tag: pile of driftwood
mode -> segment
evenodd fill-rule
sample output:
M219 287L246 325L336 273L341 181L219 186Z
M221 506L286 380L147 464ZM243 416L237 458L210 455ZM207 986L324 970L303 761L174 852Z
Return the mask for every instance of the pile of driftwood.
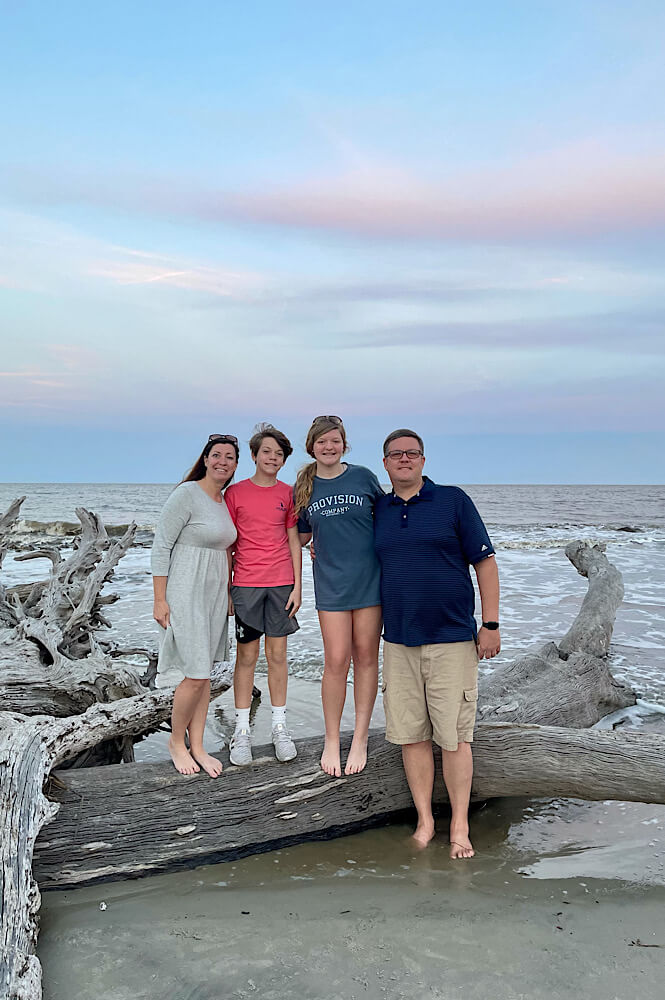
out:
M380 733L371 733L369 765L361 775L331 779L319 769L320 739L300 741L298 758L286 766L259 752L251 768L228 768L216 782L201 774L184 778L169 763L88 765L110 760L132 761L134 741L163 724L170 714L172 691L153 689L154 657L144 674L121 658L140 651L115 649L100 639L105 606L115 598L99 594L134 537L134 525L120 539L111 541L97 516L77 509L82 528L74 553L64 560L56 549L23 554L20 558L47 557L53 565L47 582L9 593L0 586L0 996L19 1000L37 1000L41 995L41 967L35 954L40 900L38 887L65 887L228 859L309 839L329 837L386 821L411 805L397 748L385 743ZM566 636L497 669L481 681L473 792L475 799L509 795L665 802L665 737L589 730L602 716L635 703L634 693L613 679L606 663L615 615L623 595L621 577L599 547L572 542L565 554L590 584L581 611ZM23 500L17 500L0 520L0 565L10 543L9 535ZM214 671L213 695L226 691L232 680L230 667ZM443 802L446 791L439 785L436 797Z

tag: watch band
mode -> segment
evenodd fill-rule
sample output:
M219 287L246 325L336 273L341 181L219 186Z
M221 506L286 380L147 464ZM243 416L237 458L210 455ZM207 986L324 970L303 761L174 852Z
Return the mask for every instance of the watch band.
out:
M499 621L482 621L482 627L486 628L486 629L494 631L499 629Z

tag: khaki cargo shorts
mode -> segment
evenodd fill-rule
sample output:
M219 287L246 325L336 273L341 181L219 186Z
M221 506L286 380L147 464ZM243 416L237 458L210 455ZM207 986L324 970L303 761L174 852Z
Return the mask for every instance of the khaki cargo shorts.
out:
M384 641L383 666L383 701L386 719L386 740L401 745L421 742L432 739L445 750L456 751L460 742L472 742L478 695L478 658L475 641L430 644L417 647L409 647Z

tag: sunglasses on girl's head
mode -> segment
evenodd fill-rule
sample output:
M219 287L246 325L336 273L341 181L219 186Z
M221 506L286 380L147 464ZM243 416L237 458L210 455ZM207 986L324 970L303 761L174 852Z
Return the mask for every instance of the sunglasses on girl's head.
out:
M211 434L208 439L208 443L215 442L220 442L233 444L238 446L238 440L235 436L227 434Z
M319 421L329 421L340 425L343 423L342 418L336 415L320 415L313 418L312 425Z

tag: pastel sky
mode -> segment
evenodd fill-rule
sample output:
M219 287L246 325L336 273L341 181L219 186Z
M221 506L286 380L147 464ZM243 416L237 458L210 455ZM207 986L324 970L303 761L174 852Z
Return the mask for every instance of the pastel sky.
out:
M664 482L665 465L665 240L665 8L661 2L475 2L201 2L199 1L0 2L3 38L0 72L0 297L2 304L0 431L3 481L175 481L212 431L229 431L246 441L256 420L270 420L293 437L299 463L308 424L319 412L343 415L353 447L351 459L380 469L380 441L395 426L414 426L426 439L429 472L441 482Z

